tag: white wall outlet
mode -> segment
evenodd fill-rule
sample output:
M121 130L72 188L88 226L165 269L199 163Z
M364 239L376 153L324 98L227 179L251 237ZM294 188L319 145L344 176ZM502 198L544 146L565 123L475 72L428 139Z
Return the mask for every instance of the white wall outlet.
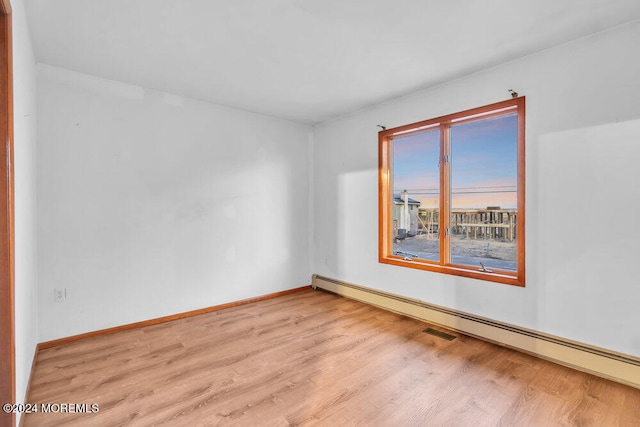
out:
M54 288L54 302L64 302L66 299L66 288L60 289Z

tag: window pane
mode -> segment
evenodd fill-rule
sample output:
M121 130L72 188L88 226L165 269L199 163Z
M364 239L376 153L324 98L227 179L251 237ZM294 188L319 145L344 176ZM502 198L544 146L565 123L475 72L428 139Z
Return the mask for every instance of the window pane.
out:
M393 155L392 198L392 222L393 254L401 256L436 261L440 260L439 228L439 174L440 132L438 128L420 133L394 138L392 144Z
M451 170L451 260L453 264L472 266L480 268L482 263L486 268L512 271L517 271L517 166L518 120L517 113L513 113L452 126L450 130Z

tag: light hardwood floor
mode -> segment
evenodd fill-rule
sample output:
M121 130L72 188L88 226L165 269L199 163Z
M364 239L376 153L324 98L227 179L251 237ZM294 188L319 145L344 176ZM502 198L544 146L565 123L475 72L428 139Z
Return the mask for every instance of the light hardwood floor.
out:
M31 385L28 402L99 404L99 413L41 413L24 415L24 426L139 426L156 425L179 426L216 425L262 426L310 425L439 426L550 426L554 425L599 426L640 426L640 390L625 386L460 334L452 342L423 332L425 323L321 291L307 290L289 295L152 326L78 341L39 351Z

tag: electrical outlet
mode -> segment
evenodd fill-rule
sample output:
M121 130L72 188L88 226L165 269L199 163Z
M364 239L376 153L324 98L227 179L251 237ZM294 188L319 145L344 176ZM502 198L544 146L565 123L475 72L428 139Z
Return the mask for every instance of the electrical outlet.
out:
M54 288L54 302L64 302L66 298L66 288L60 289Z

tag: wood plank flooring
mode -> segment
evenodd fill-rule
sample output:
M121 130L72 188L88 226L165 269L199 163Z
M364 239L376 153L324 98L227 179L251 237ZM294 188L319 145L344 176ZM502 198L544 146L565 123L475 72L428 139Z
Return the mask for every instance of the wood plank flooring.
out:
M59 404L98 404L98 413L34 413L23 415L24 426L189 426L214 425L263 426L309 425L345 426L356 425L393 426L539 426L562 425L589 426L640 426L640 390L625 386L463 335L451 341L422 332L431 325L322 291L306 290L293 294L152 326L69 343L39 351L27 402Z

